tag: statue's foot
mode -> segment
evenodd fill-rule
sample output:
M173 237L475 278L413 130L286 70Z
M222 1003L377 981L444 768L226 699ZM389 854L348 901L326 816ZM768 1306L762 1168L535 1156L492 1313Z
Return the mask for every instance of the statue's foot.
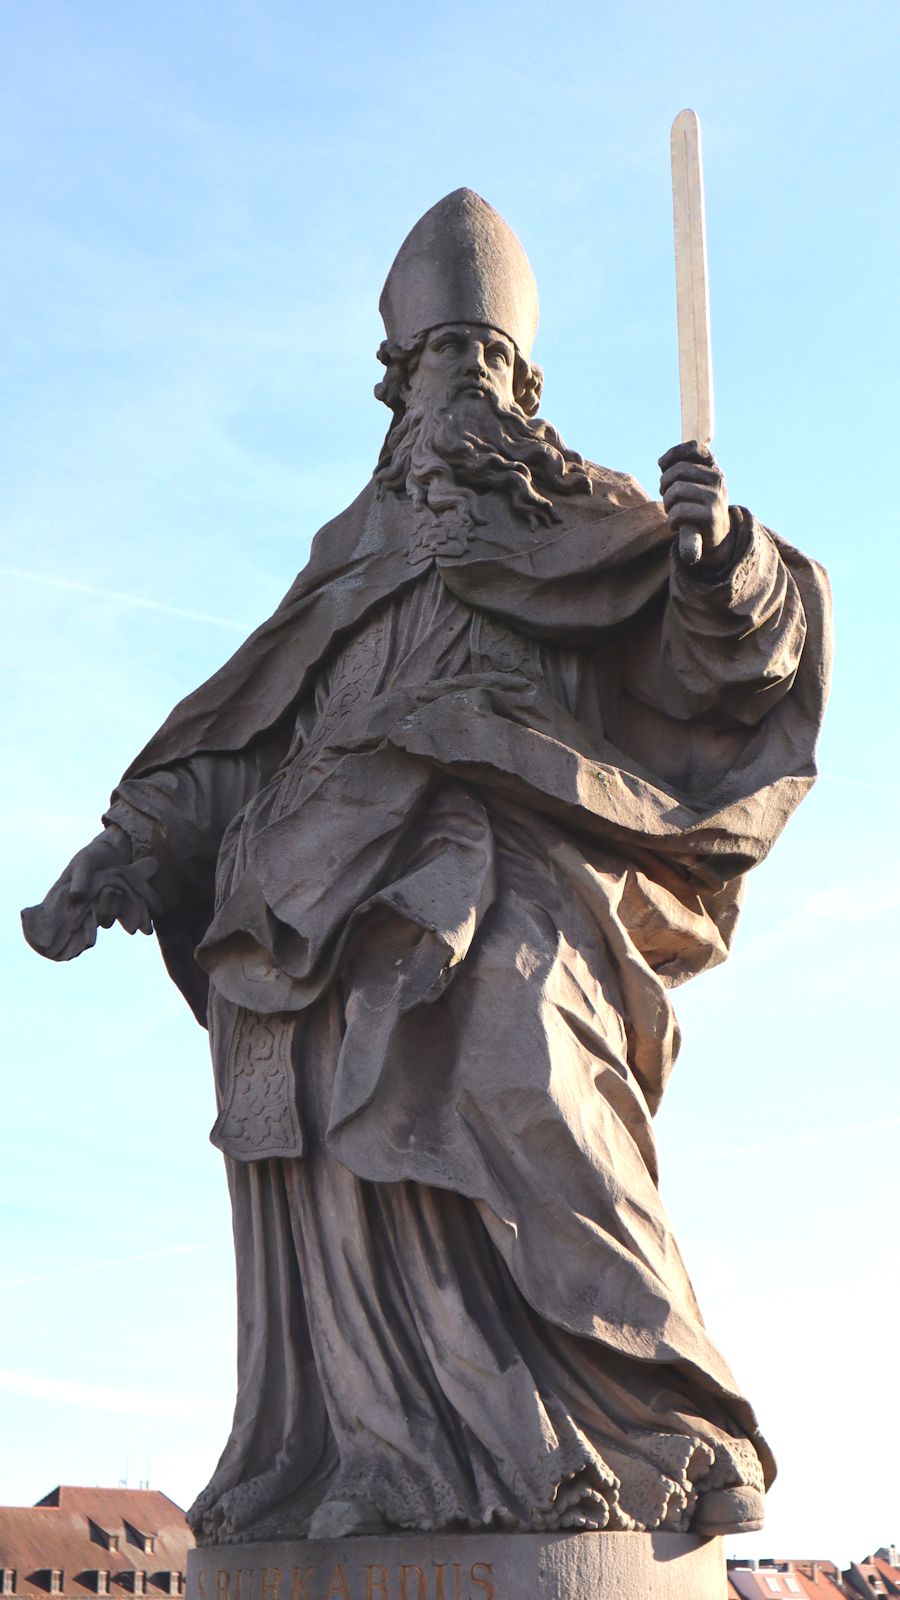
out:
M691 1520L690 1531L707 1537L757 1531L762 1528L764 1519L764 1497L762 1492L749 1486L739 1486L734 1488L716 1489L700 1494L696 1511Z
M308 1537L312 1539L332 1539L356 1536L382 1534L392 1531L373 1502L362 1499L334 1499L324 1501L315 1511L309 1523Z
M209 1505L201 1506L200 1499L191 1507L190 1524L198 1546L208 1546L222 1541L224 1518L223 1511L210 1499Z
M610 1519L610 1507L604 1495L589 1482L586 1473L580 1472L560 1484L552 1504L542 1516L536 1519L532 1526L535 1531L600 1531L608 1526Z

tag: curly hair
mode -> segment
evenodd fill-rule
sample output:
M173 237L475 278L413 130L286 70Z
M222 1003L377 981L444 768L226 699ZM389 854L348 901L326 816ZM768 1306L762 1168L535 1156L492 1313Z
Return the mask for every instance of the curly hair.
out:
M430 329L407 341L384 341L377 354L388 371L374 393L393 413L374 473L378 493L407 493L421 517L442 519L445 529L452 520L457 531L483 521L482 496L495 491L505 496L515 512L533 527L549 526L560 519L554 503L559 497L593 493L592 473L580 455L569 449L549 422L535 416L542 386L542 372L515 352L511 403L504 403L490 390L478 404L449 408L428 398L409 402L409 385Z
M384 339L378 349L377 358L387 369L385 377L374 387L374 395L393 411L395 423L401 419L406 408L403 392L415 370L420 354L430 331L426 330L407 341ZM543 371L538 365L527 362L514 347L513 395L517 405L526 417L533 417L538 410L543 386Z

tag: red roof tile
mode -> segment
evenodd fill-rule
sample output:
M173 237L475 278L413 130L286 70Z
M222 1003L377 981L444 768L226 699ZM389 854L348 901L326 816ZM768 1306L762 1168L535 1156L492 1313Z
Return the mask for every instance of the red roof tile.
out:
M845 1591L841 1584L838 1569L831 1563L804 1563L803 1568L798 1568L798 1575L810 1600L837 1600L845 1595Z
M732 1566L728 1576L744 1600L840 1600L844 1600L845 1590L841 1585L839 1570L834 1562L789 1558L768 1558L756 1567L743 1569Z
M900 1569L893 1566L882 1557L876 1555L871 1557L871 1562L862 1565L872 1565L881 1576L889 1593L894 1594L900 1594Z
M858 1563L852 1563L845 1576L851 1591L859 1595L891 1596L896 1593L896 1577L891 1575L892 1569L884 1562L884 1572L874 1560L865 1560Z
M144 1586L149 1597L170 1593L170 1573L185 1573L187 1553L195 1542L180 1508L159 1491L60 1486L49 1493L36 1507L0 1507L0 1567L15 1572L14 1596L39 1598L49 1593L49 1573L54 1570L63 1572L61 1594L76 1597L98 1594L97 1572L109 1573L109 1594L114 1597L135 1592L135 1573L145 1574Z

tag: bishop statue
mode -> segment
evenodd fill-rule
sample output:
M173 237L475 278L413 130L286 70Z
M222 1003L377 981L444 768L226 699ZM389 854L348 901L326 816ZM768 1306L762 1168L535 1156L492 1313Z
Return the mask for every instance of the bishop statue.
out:
M314 539L310 560L278 607L211 679L181 702L120 780L97 834L24 921L30 943L55 961L79 955L111 923L156 934L170 975L210 1035L218 1112L211 1136L228 1165L237 1265L239 1372L233 1428L215 1472L188 1515L200 1543L353 1535L388 1530L661 1530L732 1534L759 1527L773 1462L748 1402L706 1331L659 1192L653 1121L679 1048L671 990L727 958L748 870L763 859L810 784L828 664L828 594L822 571L729 499L711 452L689 440L663 454L660 502L628 476L583 459L539 413L542 372L531 360L539 305L524 248L496 210L465 188L428 210L403 243L383 288L380 398L391 420L371 481ZM700 532L700 560L682 560L677 533Z

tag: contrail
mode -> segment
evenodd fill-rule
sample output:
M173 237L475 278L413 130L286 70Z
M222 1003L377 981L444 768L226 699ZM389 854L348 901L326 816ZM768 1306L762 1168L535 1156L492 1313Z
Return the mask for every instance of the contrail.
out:
M166 603L108 589L79 581L17 568L0 567L0 576L28 581L49 587L72 591L126 605L149 610L181 619L194 621L245 633L249 631L247 625L210 614L174 606Z
M110 1268L158 1260L174 1256L196 1253L221 1247L217 1242L174 1245L147 1252L99 1260L61 1268L54 1271L8 1279L0 1281L0 1290L19 1287L56 1280L65 1277L73 1277Z

